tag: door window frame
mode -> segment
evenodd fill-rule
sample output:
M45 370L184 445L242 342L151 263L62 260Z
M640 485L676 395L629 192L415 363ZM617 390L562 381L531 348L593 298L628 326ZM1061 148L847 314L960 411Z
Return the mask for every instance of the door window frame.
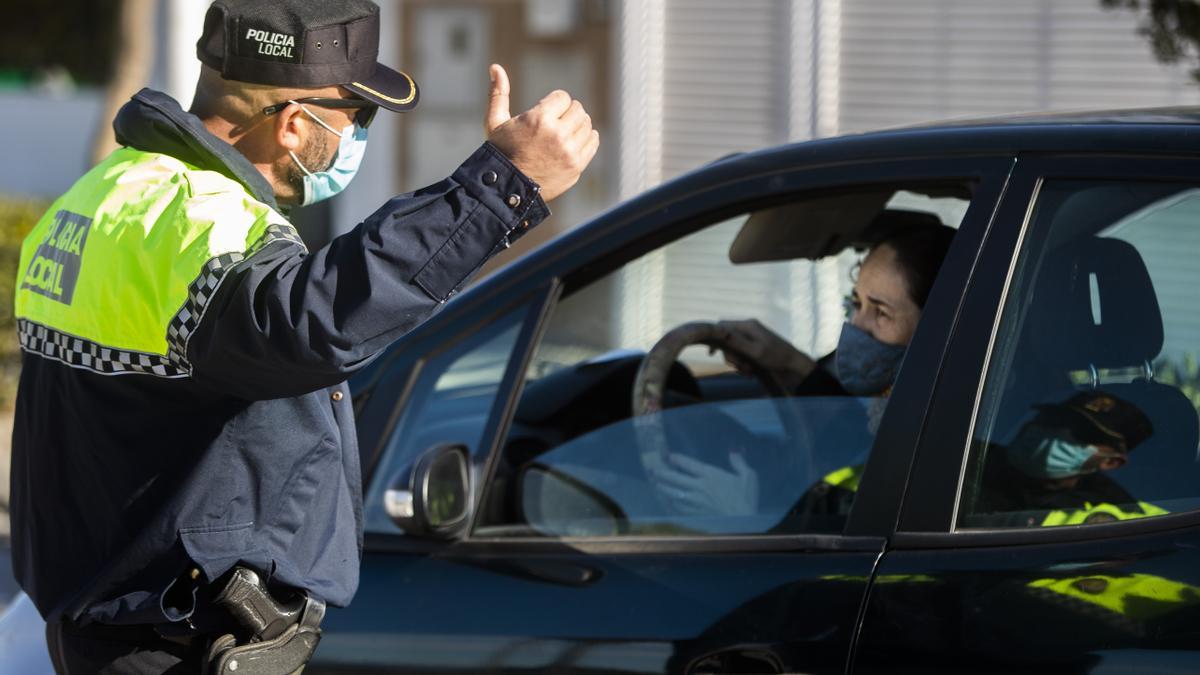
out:
M378 366L372 379L363 386L372 388L371 397L358 419L359 438L373 438L371 445L360 448L364 496L370 493L373 480L387 478L376 475L384 454L408 408L425 367L446 352L454 349L493 322L524 307L526 313L522 318L481 437L480 447L470 452L470 460L479 479L472 484L472 508L476 505L492 452L496 430L502 416L510 410L506 397L511 395L514 363L529 358L531 340L558 289L557 281L552 279L517 298L500 304L480 316L477 309L489 306L491 298L466 299L451 311L434 317L415 331L396 343L381 358L385 361ZM416 538L395 534L367 533L368 539L393 538L416 542ZM444 336L451 331L455 333L453 339L445 340Z
M834 165L798 168L733 178L718 188L709 187L691 194L679 194L676 201L626 219L606 239L607 245L593 245L573 257L567 248L542 272L550 274L550 288L535 325L525 326L498 395L506 402L495 423L487 426L491 445L486 474L481 475L481 488L488 489L525 382L524 369L532 359L559 299L641 256L699 230L745 212L795 200L816 191L886 184L960 181L973 183L976 188L947 261L956 256L955 251L977 251L999 202L1014 161L1010 154L998 153L977 156L865 160ZM454 551L487 554L512 550L560 551L564 548L598 553L695 552L733 550L882 550L883 539L893 532L905 485L889 478L907 474L920 425L889 408L880 426L847 529L841 534L800 534L743 536L699 535L692 537L511 538L481 537L474 534L483 493L477 493L467 535L448 546ZM960 293L975 266L974 255L968 255L938 275L927 306L944 303L922 321L913 344L925 344L921 354L933 352L939 361L952 325L959 313ZM903 409L922 408L932 394L934 373L902 376L892 396L912 401ZM674 223L659 225L669 213ZM740 199L727 201L728 194L737 194ZM901 474L891 473L893 467L902 467Z
M926 418L920 428L907 493L892 544L898 548L932 548L1024 544L1097 539L1178 528L1200 523L1200 510L1117 522L1065 527L954 530L959 499L974 432L982 410L986 372L1000 336L1001 318L1016 269L1021 245L1034 217L1043 183L1067 181L1191 182L1200 186L1200 159L1184 157L1162 157L1080 154L1031 154L1020 154L978 258L978 266L963 294L963 311L950 335Z

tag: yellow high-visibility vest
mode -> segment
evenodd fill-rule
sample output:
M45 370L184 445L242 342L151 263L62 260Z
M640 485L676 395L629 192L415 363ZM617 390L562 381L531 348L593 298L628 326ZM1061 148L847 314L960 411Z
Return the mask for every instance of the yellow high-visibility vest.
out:
M281 214L253 197L242 184L219 173L197 168L165 154L120 148L95 167L52 204L23 242L16 283L15 310L22 349L72 366L108 375L139 373L168 377L187 377L191 370L187 357L187 343L229 270L269 243L281 239L300 242L298 234Z

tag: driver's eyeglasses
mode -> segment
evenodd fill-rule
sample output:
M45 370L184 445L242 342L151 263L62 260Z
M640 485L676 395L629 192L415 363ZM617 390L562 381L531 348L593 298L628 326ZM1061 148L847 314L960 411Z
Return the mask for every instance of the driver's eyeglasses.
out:
M290 100L268 106L262 109L263 114L269 116L282 110L291 103L303 104L326 108L339 109L357 109L354 116L354 120L361 128L368 128L378 111L379 106L363 99L350 98L310 97Z

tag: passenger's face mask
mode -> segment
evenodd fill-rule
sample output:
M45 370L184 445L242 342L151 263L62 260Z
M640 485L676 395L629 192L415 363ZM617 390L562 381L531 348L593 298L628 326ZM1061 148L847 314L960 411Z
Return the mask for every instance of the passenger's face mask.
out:
M1084 464L1097 452L1094 446L1073 443L1063 439L1051 436L1040 436L1035 432L1022 437L1009 453L1010 462L1023 472L1034 477L1054 479L1071 477L1085 473L1091 473L1094 469L1085 471Z
M358 125L356 121L340 132L334 129L302 105L302 110L323 127L341 138L339 146L328 168L314 173L302 164L294 152L289 151L290 156L304 173L302 206L309 205L332 197L344 190L355 176L362 162L367 141L367 129Z
M843 388L852 395L867 396L880 394L893 384L907 347L883 343L861 329L848 322L843 325L836 352L835 363L836 376Z

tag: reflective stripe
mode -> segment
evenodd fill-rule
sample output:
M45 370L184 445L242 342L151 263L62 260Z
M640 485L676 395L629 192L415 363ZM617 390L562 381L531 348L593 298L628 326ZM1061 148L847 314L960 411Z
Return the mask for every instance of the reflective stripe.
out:
M1083 508L1072 510L1061 510L1051 511L1042 522L1040 526L1047 527L1127 520L1154 516L1165 515L1170 512L1155 505L1145 502L1138 502L1139 512L1125 511L1114 505L1106 503L1094 504L1084 502Z
M233 267L276 240L303 246L293 227L270 207L254 199L241 184L214 172L199 170L169 156L121 148L90 171L53 204L23 242L15 304L22 349L30 353L103 374L145 373L162 377L186 376L192 370L186 356L188 343L219 286Z
M168 378L185 377L187 373L171 356L165 357L159 355L111 349L85 339L63 333L43 325L24 319L18 319L17 324L19 342L23 351L61 362L69 366L86 369L105 375L132 373L150 374Z

